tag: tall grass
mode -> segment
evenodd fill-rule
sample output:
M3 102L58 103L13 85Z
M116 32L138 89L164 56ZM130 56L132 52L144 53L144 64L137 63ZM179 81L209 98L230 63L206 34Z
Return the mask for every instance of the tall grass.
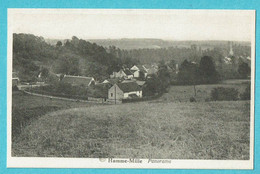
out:
M150 103L144 102L119 105L99 106L63 110L50 113L43 116L30 125L25 128L19 137L12 144L12 156L19 156L56 157L85 157L92 158L96 157L155 158L188 159L249 159L249 131L250 127L249 106L249 101L221 101L223 102L183 103Z

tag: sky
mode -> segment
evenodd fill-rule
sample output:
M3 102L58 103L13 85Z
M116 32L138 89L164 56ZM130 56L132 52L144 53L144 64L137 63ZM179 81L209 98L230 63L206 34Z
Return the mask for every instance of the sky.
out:
M251 41L254 36L255 11L245 10L137 10L123 9L119 10L107 9L33 9L8 9L8 30L14 33L29 33L51 39L70 39L73 35L81 39L109 39L132 38L153 38L169 40L221 40L244 41Z

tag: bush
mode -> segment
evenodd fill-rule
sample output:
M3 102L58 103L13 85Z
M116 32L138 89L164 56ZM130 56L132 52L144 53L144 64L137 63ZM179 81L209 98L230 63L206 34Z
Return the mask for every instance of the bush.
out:
M238 95L239 93L237 89L233 88L228 88L220 87L216 87L218 88L214 88L211 92L211 99L214 101L233 101L238 100Z
M190 102L196 102L196 99L194 97L190 97Z
M241 94L240 95L240 99L243 100L250 100L251 96L250 94L251 90L251 85L249 84L246 88L244 92Z

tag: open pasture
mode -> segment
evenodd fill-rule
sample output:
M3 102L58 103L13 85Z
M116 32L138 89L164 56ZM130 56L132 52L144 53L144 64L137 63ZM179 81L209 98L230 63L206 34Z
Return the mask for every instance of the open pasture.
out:
M20 91L13 91L12 98L12 137L14 140L27 125L31 124L31 122L46 114L47 113L59 110L71 108L88 107L98 104L88 103L86 103L67 101L42 97L34 96L26 94Z
M250 116L249 111L250 106L249 101L223 101L219 102L176 103L172 102L166 103L149 103L145 102L116 105L96 106L84 108L75 108L48 113L36 120L22 131L20 135L12 144L12 156L49 157L79 157L96 158L100 157L145 158L195 159L237 159L235 160L249 159Z
M220 84L195 85L196 92L196 96L194 96L195 94L194 90L194 86L187 85L185 86L170 86L167 93L164 93L163 96L158 99L159 101L163 102L188 102L192 96L193 97L197 100L195 101L203 102L210 99L211 95L211 90L218 87L230 88L234 88L238 90L239 94L243 93L250 82L247 80L226 80L228 81L224 81Z

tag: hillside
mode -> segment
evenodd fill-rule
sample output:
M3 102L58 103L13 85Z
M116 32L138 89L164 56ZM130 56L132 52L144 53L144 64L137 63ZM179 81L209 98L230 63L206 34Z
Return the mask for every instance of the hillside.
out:
M56 78L54 77L47 77L51 74L63 74L89 76L93 77L97 80L102 81L110 77L109 75L123 67L131 67L137 64L151 64L163 61L169 64L172 60L180 66L185 59L198 64L203 56L208 56L212 57L218 71L225 79L237 77L236 72L240 63L245 62L250 65L251 55L251 48L247 42L233 42L232 47L233 55L230 55L230 50L231 42L223 41L172 41L157 39L140 39L96 40L86 41L73 36L72 39L60 40L62 41L48 39L28 34L13 34L13 68L21 80L29 82L38 80L38 75L42 73L44 82ZM131 47L133 49L127 49Z
M53 112L41 117L30 125L26 127L18 138L12 144L12 156L35 157L86 157L90 158L107 157L137 158L198 159L229 159L244 160L249 159L249 132L250 128L249 119L249 101L230 101L226 102L176 103L143 103L104 106L95 106L87 108L78 108Z
M46 75L50 72L55 73L59 73L73 75L82 75L95 77L96 79L100 79L108 77L113 71L117 71L124 63L124 59L120 59L111 53L107 52L105 48L94 43L91 43L73 36L71 40L67 40L63 43L59 41L54 45L47 43L43 37L40 37L29 34L13 34L13 67L14 71L18 72L19 78L23 81L35 81L40 73L45 69ZM127 63L134 64L129 56Z

